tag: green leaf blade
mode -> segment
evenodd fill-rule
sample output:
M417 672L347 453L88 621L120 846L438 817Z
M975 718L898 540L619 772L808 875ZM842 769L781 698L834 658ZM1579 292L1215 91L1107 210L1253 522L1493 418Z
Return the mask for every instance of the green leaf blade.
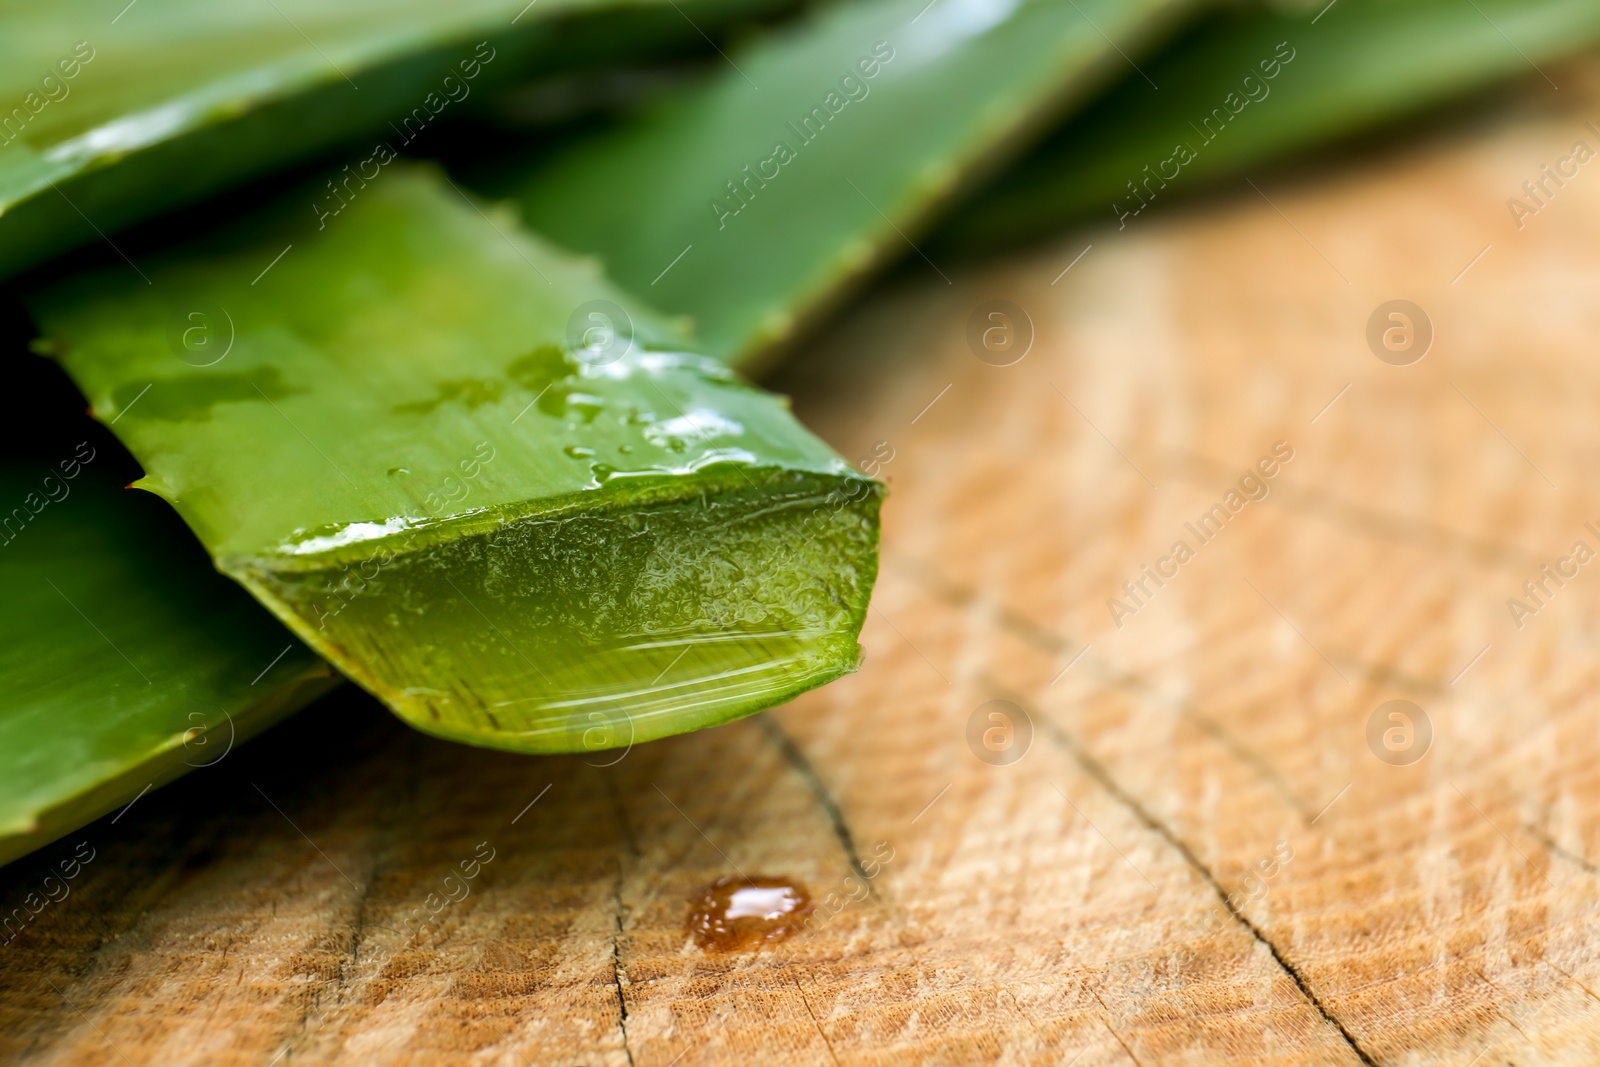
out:
M466 0L446 4L368 0L332 5L312 0L140 0L119 15L92 0L46 4L6 3L0 17L0 278L11 276L72 248L365 136L385 139L398 151L435 123L458 115L493 87L518 76L669 52L703 40L679 12L660 2L624 3L605 0ZM741 17L765 15L789 0L696 0L688 5L700 26L716 27Z
M949 253L1027 239L1042 229L1095 219L1130 226L1146 200L1156 205L1300 151L1364 131L1521 73L1538 80L1545 65L1600 41L1600 9L1585 0L1476 0L1342 0L1324 12L1247 11L1215 16L1146 66L1163 91L1153 97L1141 79L1127 79L961 210L941 229L935 244ZM1295 55L1272 79L1261 78L1260 63L1273 60L1281 44ZM1232 93L1239 113L1203 125ZM1195 157L1172 177L1175 148L1186 145ZM1264 97L1248 101L1243 79L1253 74ZM1143 185L1151 173L1165 170L1170 180Z
M139 483L171 501L219 562L297 633L420 729L476 743L532 751L584 750L601 733L618 746L746 715L851 669L875 566L878 485L859 475L795 422L780 399L751 388L718 363L685 351L677 325L631 303L588 265L561 256L522 232L503 210L479 207L426 170L393 163L331 219L313 207L316 188L299 190L240 224L148 263L149 286L114 268L66 280L32 299L35 312L72 376L149 472ZM207 333L198 353L182 345L192 308L202 308ZM293 248L263 279L251 275L282 244ZM597 306L611 333L592 334Z
M231 748L338 683L332 671L228 581L207 567L204 555L170 512L108 480L92 446L65 460L60 470L11 460L0 463L0 498L23 509L10 512L0 552L0 584L8 592L0 620L0 672L7 680L8 699L0 715L0 863L7 862L133 800L146 789L197 768L219 765Z
M736 67L627 125L564 151L530 174L482 175L483 184L518 196L530 226L568 248L602 256L614 278L668 310L691 315L706 352L740 366L756 366L886 260L918 255L909 243L953 195L999 166L1128 62L1125 55L1165 31L1187 6L1170 0L1084 0L1077 4L1024 0L878 0L836 7L733 58Z

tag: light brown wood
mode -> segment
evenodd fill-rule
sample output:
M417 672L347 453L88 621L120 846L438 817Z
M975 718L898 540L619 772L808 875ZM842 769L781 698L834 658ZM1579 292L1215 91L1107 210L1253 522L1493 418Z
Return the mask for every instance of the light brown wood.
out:
M883 560L860 673L760 718L635 749L612 768L467 750L412 733L348 693L82 835L98 852L76 890L0 954L0 1059L31 1064L520 1064L973 1063L1588 1064L1600 1062L1600 719L1600 563L1585 566L1518 630L1505 603L1600 524L1600 174L1586 171L1519 231L1504 202L1600 116L1600 96L1571 71L1560 107L1529 105L1344 164L1270 178L1133 226L1068 234L1033 252L935 275L914 264L809 347L783 381L803 415L851 459L889 442ZM764 952L725 956L696 949L683 928L690 893L732 871L796 876L824 899L867 863L873 892L821 928ZM1038 333L1027 358L1008 368L980 363L963 339L969 315L991 297L1026 308ZM1428 356L1407 368L1380 363L1365 342L1368 315L1393 297L1421 304L1437 330ZM991 767L968 749L968 719L997 698L1024 708L1034 740L1017 762ZM1409 766L1381 762L1368 742L1369 718L1396 697L1421 706L1434 737ZM1185 530L1281 440L1294 456L1209 544ZM405 923L460 863L493 849L467 895L409 943ZM1106 604L1184 538L1196 554L1117 626ZM27 861L0 873L5 899L26 894L38 870Z

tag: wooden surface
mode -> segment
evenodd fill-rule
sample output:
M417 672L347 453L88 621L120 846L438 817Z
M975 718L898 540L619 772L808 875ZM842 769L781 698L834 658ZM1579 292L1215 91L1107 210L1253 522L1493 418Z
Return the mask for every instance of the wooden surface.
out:
M1593 79L1569 70L1482 118L1256 183L1129 226L1076 232L1002 261L909 269L811 345L785 380L803 415L851 459L889 442L883 561L860 673L763 717L635 749L612 767L485 753L421 737L348 692L0 877L0 901L12 907L78 839L96 851L75 889L0 954L0 1060L33 1064L532 1064L967 1063L1590 1064L1600 1061L1600 671L1600 563L1584 567L1518 630L1506 602L1600 523L1600 170L1588 167L1519 232L1504 203L1600 117ZM754 954L710 955L683 929L689 895L732 872L790 875L841 899L858 864L875 871L870 894L801 938ZM1156 560L1278 440L1294 459L1121 628L1106 603ZM963 339L972 308L994 297L1023 306L1038 332L1027 358L1007 368L980 363ZM1411 367L1380 363L1364 339L1372 309L1399 296L1423 306L1437 330L1431 352ZM966 740L974 709L999 698L1026 709L1033 742L1015 763L981 763ZM1380 761L1367 738L1373 710L1393 698L1420 705L1434 735L1426 754L1404 766ZM406 923L459 865L493 849L467 895L409 941Z

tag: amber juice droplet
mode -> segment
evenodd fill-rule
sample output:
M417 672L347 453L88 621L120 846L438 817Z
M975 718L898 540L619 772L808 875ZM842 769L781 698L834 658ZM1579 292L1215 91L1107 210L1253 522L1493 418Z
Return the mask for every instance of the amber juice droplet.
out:
M710 884L690 898L689 933L700 947L719 951L734 951L779 941L803 929L812 913L811 897L804 885L789 877L759 876L726 876Z

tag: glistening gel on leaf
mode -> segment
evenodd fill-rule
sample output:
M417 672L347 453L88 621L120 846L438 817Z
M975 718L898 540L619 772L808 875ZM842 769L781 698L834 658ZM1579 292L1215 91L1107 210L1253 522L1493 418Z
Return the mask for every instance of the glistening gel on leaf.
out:
M502 210L477 206L431 171L394 162L327 219L312 208L323 188L316 183L182 248L143 258L150 285L120 262L35 292L29 302L56 356L148 472L137 484L172 502L225 573L241 582L296 633L419 729L459 740L527 752L612 747L718 723L771 706L855 668L858 633L875 573L879 484L857 473L794 420L783 400L748 386L722 365L688 351L675 325L633 305L589 264L553 253ZM287 244L293 247L257 283L251 281Z

